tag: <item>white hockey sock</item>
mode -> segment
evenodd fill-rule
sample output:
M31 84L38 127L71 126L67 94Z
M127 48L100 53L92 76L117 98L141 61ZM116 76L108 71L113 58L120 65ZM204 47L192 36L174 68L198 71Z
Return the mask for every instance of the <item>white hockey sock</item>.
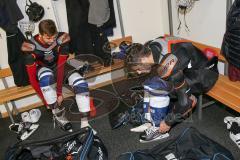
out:
M83 128L89 126L90 126L88 120L88 118L86 117L82 118L81 119L81 128Z

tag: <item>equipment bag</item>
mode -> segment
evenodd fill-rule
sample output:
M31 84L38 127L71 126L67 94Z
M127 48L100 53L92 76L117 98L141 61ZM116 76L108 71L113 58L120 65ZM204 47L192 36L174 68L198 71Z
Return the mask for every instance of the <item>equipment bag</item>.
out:
M118 160L135 160L133 159L142 160L196 160L234 160L234 159L230 151L225 148L216 142L207 137L199 132L197 129L193 128L187 128L176 138L160 144L149 150L145 150L139 151L133 153L129 152L121 155L118 158Z
M26 142L26 141L18 143L8 148L5 155L5 160L49 160L47 159L56 160L97 160L95 159L108 160L108 155L107 150L102 141L97 136L93 135L92 128L87 127L75 132L67 135L52 139L42 141L38 141L32 142L30 141Z

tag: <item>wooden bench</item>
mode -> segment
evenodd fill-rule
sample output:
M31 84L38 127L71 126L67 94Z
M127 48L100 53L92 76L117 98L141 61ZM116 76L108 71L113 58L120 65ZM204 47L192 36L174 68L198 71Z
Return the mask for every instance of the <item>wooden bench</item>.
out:
M215 100L236 111L236 112L240 112L240 82L234 82L230 81L227 75L226 69L225 70L225 75L221 74L220 74L218 79L216 83L212 89L208 92L205 94L211 97ZM215 47L213 47L199 43L195 42L193 42L194 45L202 51L207 48L211 48L212 49L218 53L219 61L224 63L226 68L226 65L227 67L227 62L224 57L220 54L220 49ZM208 103L203 104L202 100L202 96L201 94L198 98L198 115L201 120L202 116L202 109L214 103L214 101L206 102Z
M16 100L28 97L28 96L35 95L36 93L32 86L30 85L22 87L12 86L14 87L8 87L5 77L11 77L12 73L10 68L3 68L5 69L0 69L0 78L4 84L5 88L0 90L0 105L4 105L7 111L8 112L2 113L1 113L0 117L5 117L10 116L12 123L14 123L13 114L18 114L18 112L22 112L30 109L38 107L43 105L43 103L41 102L33 103L33 104L22 107L18 110L14 102ZM93 71L86 74L86 79L98 76L116 70L122 69L124 66L124 62L121 60L114 60L114 64L113 65L108 67L104 67L101 65L97 65L95 66ZM133 37L129 36L128 37L122 38L116 40L110 41L118 45L123 41L127 41L132 42L132 38ZM108 80L103 83L97 84L93 86L90 87L90 90L98 88L112 83L112 80ZM8 102L12 103L13 107L12 112L9 107ZM66 98L72 95L74 94L69 94L64 95L64 91L63 94L64 98ZM120 78L119 78L113 82L122 80Z

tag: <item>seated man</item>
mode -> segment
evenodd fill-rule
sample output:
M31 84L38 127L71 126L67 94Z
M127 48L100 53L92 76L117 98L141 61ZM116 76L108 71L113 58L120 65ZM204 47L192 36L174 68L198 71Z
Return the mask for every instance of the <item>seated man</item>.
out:
M65 114L65 109L59 106L63 100L62 91L62 87L64 75L64 66L68 57L69 53L69 48L68 44L70 40L69 34L62 32L58 32L55 23L51 20L47 19L40 22L39 25L39 34L36 35L29 40L23 43L22 48L24 52L26 67L29 78L30 83L44 103L45 106L49 107L52 111L54 120L63 130L68 131L72 131L72 126L70 122L66 119ZM69 85L73 88L74 92L76 95L76 100L79 110L84 116L81 120L81 127L89 126L87 116L90 111L90 100L88 86L87 82L84 79L78 72L72 72L72 74L67 77ZM57 84L55 87L55 76Z
M138 74L151 73L158 77L158 79L151 79L147 86L148 90L161 93L166 90L165 97L169 93L178 99L169 104L165 103L163 107L168 107L168 113L162 116L159 126L153 126L148 124L144 124L136 128L132 129L132 131L139 132L143 132L139 138L143 141L150 141L164 137L163 134L169 131L172 126L178 122L181 122L188 114L196 104L196 98L193 94L200 94L208 91L215 83L218 77L217 64L218 60L216 56L210 60L198 49L191 44L186 42L182 43L176 43L173 48L170 55L166 52L168 45L163 45L164 39L159 38L155 40L151 41L144 45L138 44L134 44L129 48L125 62L127 70L130 74ZM146 101L147 97L145 95L145 107L150 108L154 105L162 107L162 104L153 104L153 105ZM151 85L151 83L157 84L158 82L163 84L161 85L165 87L157 87L157 85ZM165 86L173 86L172 90L168 89L171 88ZM145 109L146 114L148 110L150 109ZM150 115L153 119L153 114ZM168 88L167 90L163 88ZM160 99L156 97L155 99Z

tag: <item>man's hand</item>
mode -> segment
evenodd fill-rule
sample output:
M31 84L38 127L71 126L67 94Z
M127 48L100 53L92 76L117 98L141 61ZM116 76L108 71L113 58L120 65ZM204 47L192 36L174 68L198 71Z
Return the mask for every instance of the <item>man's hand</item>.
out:
M35 50L35 45L31 43L25 42L23 42L21 49L21 50L26 52L30 52Z
M164 133L168 132L171 128L171 126L169 126L165 123L164 119L163 122L162 120L160 124L159 131L160 133Z
M61 95L57 97L57 102L59 106L61 105L63 100L63 96Z

